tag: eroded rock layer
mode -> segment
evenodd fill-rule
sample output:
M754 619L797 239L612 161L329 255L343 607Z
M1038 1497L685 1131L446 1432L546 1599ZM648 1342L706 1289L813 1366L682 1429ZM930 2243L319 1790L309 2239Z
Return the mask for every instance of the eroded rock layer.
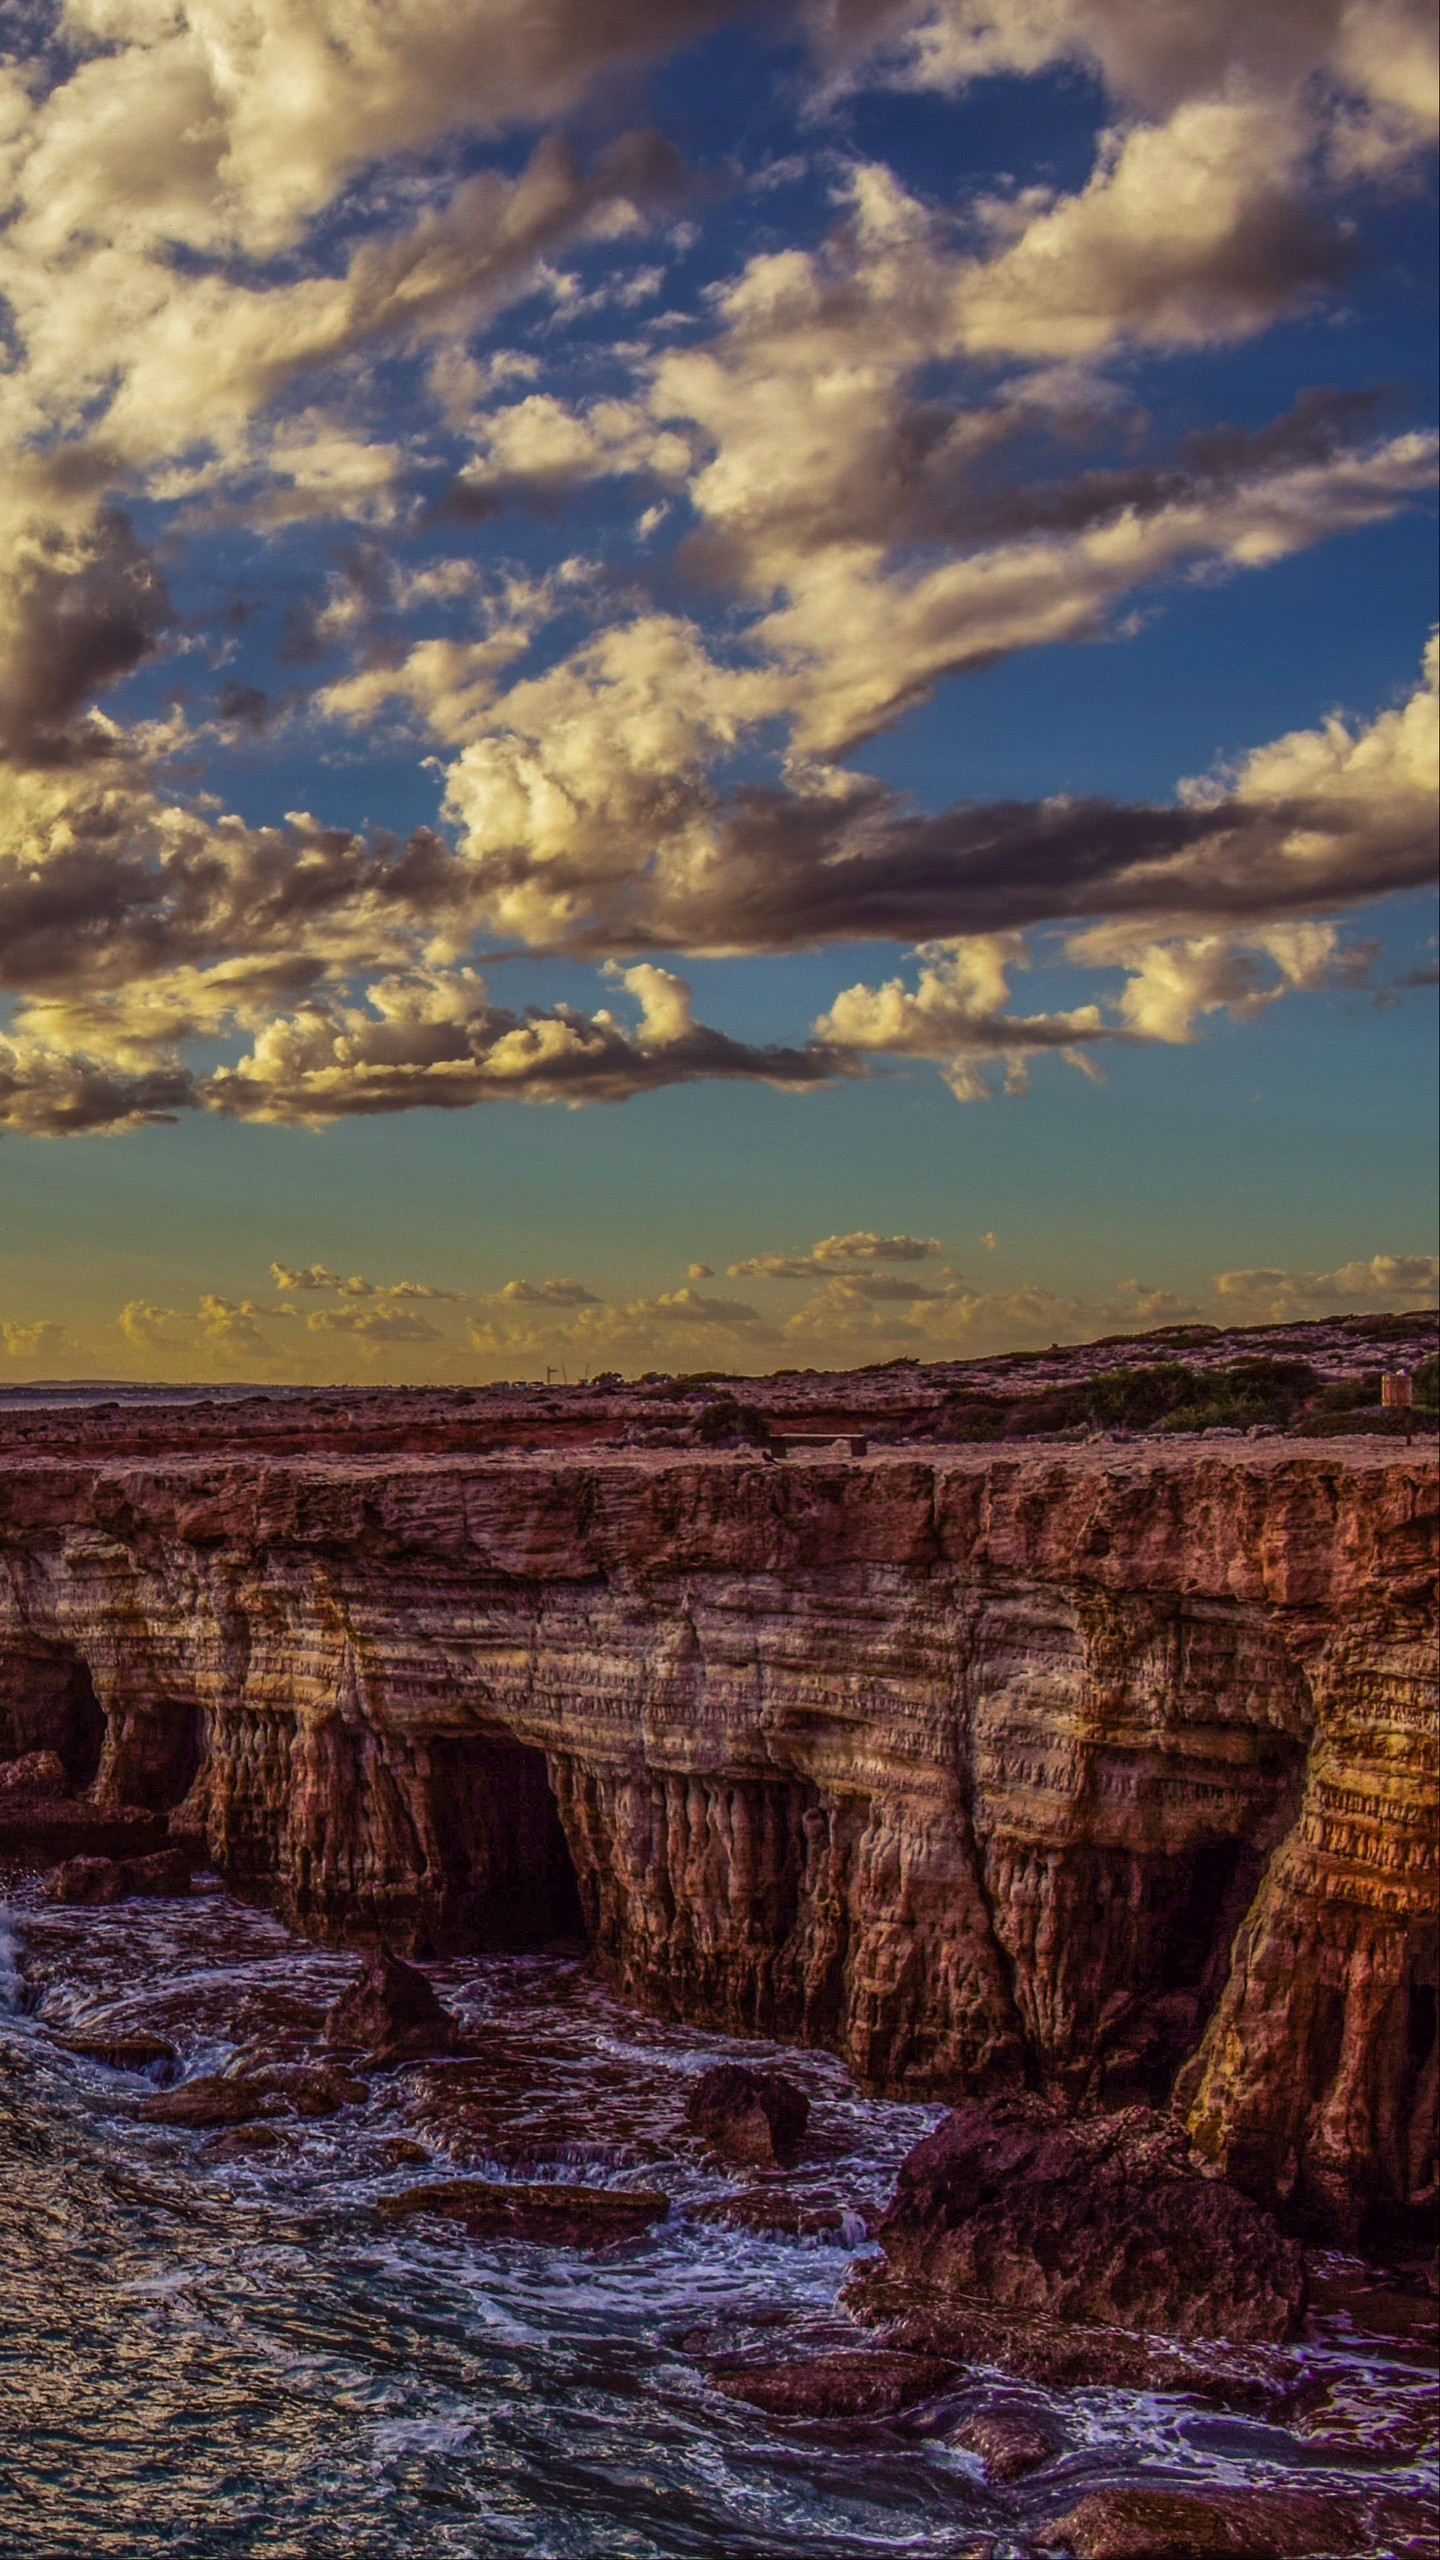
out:
M425 1951L539 1942L583 1924L614 1983L678 2015L834 2044L873 2088L948 2097L1027 2079L1070 2105L1175 2093L1198 2146L1238 2182L1318 2229L1346 2234L1433 2196L1436 1966L1432 1667L1437 1470L1420 1448L1269 1441L1002 1448L771 1461L726 1455L15 1457L0 1478L0 1759L52 1748L96 1804L151 1809L230 1878L317 1935Z

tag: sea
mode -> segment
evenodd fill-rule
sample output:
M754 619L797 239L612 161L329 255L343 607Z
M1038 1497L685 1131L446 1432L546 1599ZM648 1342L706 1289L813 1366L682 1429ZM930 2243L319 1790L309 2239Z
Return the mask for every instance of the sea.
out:
M1310 2433L1173 2397L1094 2388L1054 2394L971 2370L945 2398L889 2422L778 2422L724 2396L712 2377L721 2356L800 2356L858 2342L837 2298L909 2148L940 2111L864 2097L835 2057L736 2041L655 2020L610 1995L577 1952L471 1959L428 1969L494 2068L377 2074L364 2106L277 2127L267 2148L143 2121L136 2107L174 2068L128 2073L67 2053L57 2039L147 2031L170 2040L184 2074L220 2069L246 2044L309 2037L356 1961L310 1945L206 1878L192 1899L80 1909L45 1904L35 1876L0 1874L0 2560L580 2560L1011 2560L1045 2548L1046 2529L1091 2488L1269 2485L1343 2490L1363 2501L1375 2553L1407 2553L1436 2486L1434 2361L1411 2339L1374 2336L1346 2310L1312 2318L1299 2354L1312 2376ZM702 2217L755 2178L718 2171L677 2128L694 2075L724 2057L773 2060L805 2084L813 2109L805 2162L783 2182L830 2222L816 2237L767 2236ZM377 2198L458 2171L663 2189L670 2214L643 2237L594 2255L517 2241L480 2242L445 2224L381 2219ZM1047 2419L1057 2451L1030 2477L1000 2487L950 2438L968 2412L1000 2405Z

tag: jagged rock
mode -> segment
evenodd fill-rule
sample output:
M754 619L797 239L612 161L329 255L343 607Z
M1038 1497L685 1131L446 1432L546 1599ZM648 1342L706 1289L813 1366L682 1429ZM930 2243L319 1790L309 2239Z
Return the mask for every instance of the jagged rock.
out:
M459 2224L471 2237L533 2240L549 2245L593 2250L636 2237L669 2214L669 2197L655 2191L606 2189L567 2184L514 2184L467 2179L414 2187L377 2199L377 2210L389 2221L430 2214Z
M277 2100L288 2110L308 2119L332 2116L348 2106L366 2104L370 2093L364 2080L333 2064L281 2064L262 2068L246 2075L242 2085Z
M53 2040L59 2049L83 2059L95 2061L110 2069L142 2074L157 2065L173 2066L177 2060L175 2048L164 2038L143 2033L124 2032L111 2035L54 2035Z
M1272 2216L1217 2178L1199 2175L1181 2127L1146 2107L1065 2122L1054 2104L1029 2094L960 2106L914 2148L901 2166L894 2199L875 2233L895 2278L918 2277L933 2292L1074 2321L1177 2337L1276 2342L1292 2334L1305 2303L1304 2253L1281 2235Z
M454 2051L459 2040L457 2024L422 1974L389 1953L369 1954L358 1979L326 2012L325 2035L330 2044L359 2050L383 2064Z
M957 2367L938 2357L880 2349L842 2349L801 2359L765 2362L737 2359L720 2361L711 2367L710 2378L720 2392L775 2417L790 2419L873 2419L895 2415L937 2395L960 2379Z
M240 2125L277 2112L280 2103L274 2094L250 2081L215 2074L196 2077L141 2103L137 2113L143 2121L197 2130Z
M124 1865L119 1860L99 1856L79 1856L63 1862L46 1877L45 1886L46 1899L63 1904L100 1906L117 1902L124 1897L126 1890Z
M970 2412L949 2430L946 2441L954 2448L980 2456L986 2480L1007 2483L1023 2477L1041 2467L1061 2449L1064 2437L1054 2422L1031 2411L1000 2406Z
M62 1798L68 1793L68 1777L58 1752L48 1748L30 1752L0 1764L0 1800L11 1802L27 1796Z
M1354 2554L1364 2550L1368 2536L1355 2501L1319 2493L1264 2489L1180 2491L1113 2489L1091 2493L1044 2530L1046 2545L1076 2554L1076 2560L1296 2560Z
M809 2100L805 2093L781 2073L724 2062L704 2070L686 2101L685 2124L724 2159L752 2166L789 2166L799 2154L809 2117Z

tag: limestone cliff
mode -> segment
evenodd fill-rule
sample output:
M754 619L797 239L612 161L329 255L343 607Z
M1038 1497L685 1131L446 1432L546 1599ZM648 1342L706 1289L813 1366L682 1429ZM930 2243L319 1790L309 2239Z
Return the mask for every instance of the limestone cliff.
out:
M1433 2195L1436 1968L1432 1645L1436 1511L1434 1458L1393 1444L1214 1441L885 1452L872 1458L587 1454L10 1456L0 1474L0 1758L52 1746L101 1803L158 1807L230 1877L317 1934L425 1950L538 1941L583 1919L600 1963L623 1990L680 2015L836 2044L872 2087L943 2096L1025 2078L1070 2103L1175 2092L1202 2150L1308 2227L1346 2235Z

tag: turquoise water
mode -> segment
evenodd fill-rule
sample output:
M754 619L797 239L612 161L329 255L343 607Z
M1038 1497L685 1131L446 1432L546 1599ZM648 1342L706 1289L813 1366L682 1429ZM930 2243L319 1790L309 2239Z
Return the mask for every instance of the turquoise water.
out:
M1412 2353L1357 2339L1337 2320L1304 2352L1346 2394L1364 2443L1343 2457L1288 2433L1170 2400L1100 2391L1054 2396L971 2376L942 2408L890 2426L781 2426L724 2400L704 2379L712 2353L856 2342L834 2299L899 2158L936 2112L863 2101L831 2057L785 2057L812 2094L815 2140L800 2182L841 2207L848 2237L800 2243L751 2236L688 2218L728 2186L674 2132L690 2076L720 2054L758 2050L655 2023L612 1999L567 1958L479 1960L432 1970L497 2058L496 2096L448 2155L488 2174L561 2176L666 2189L672 2216L643 2239L598 2257L382 2224L373 2198L449 2167L397 2161L387 2142L437 2136L417 2115L426 2075L377 2079L365 2109L283 2130L278 2149L226 2159L208 2138L136 2121L146 2083L59 2052L53 2032L143 2027L171 2037L189 2069L217 2067L249 2036L305 2033L353 1969L211 1887L189 1903L50 1910L21 1878L0 1915L0 2553L4 2560L144 2560L183 2553L274 2560L542 2560L851 2560L884 2552L951 2560L993 2543L997 2558L1029 2550L1084 2487L1117 2482L1287 2481L1373 2493L1424 2490L1435 2466L1414 2448L1434 2389ZM995 2490L945 2438L944 2423L998 2393L1060 2420L1065 2450L1030 2481Z

